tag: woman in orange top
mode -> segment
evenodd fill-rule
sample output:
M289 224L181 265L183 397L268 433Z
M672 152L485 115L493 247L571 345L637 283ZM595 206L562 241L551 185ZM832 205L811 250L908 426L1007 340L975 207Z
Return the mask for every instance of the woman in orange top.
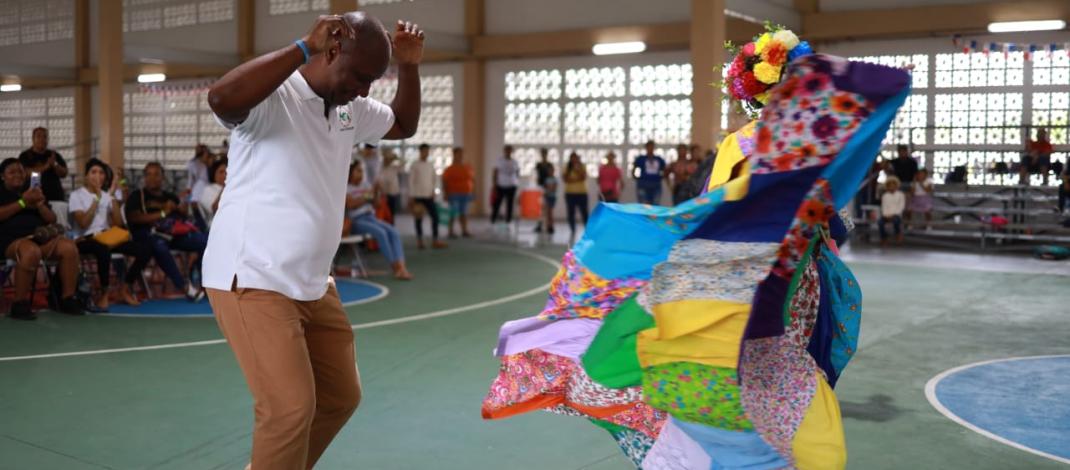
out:
M467 207L473 198L475 174L471 166L463 162L463 150L456 146L453 150L453 159L451 165L442 173L443 186L450 209L448 238L456 238L454 227L454 221L459 218L463 237L467 238L471 237L467 223Z

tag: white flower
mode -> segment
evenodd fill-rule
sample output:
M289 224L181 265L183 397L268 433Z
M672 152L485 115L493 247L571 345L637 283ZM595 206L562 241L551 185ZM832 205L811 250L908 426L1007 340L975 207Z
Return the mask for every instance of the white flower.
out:
M798 45L800 41L798 37L791 31L784 29L786 30L781 30L775 33L773 37L774 40L784 45L785 49L789 51Z

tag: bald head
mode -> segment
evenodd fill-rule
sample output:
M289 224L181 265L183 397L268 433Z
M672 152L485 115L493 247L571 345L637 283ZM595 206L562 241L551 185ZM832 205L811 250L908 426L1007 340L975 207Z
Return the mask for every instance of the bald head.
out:
M306 76L315 91L332 106L338 106L346 104L358 97L366 97L373 82L385 74L391 59L391 39L385 27L375 18L362 12L350 12L341 16L353 27L355 38L342 37L328 47L326 51L306 66Z
M389 33L379 20L363 12L356 11L347 13L341 16L354 28L356 38L352 40L347 38L342 39L343 53L356 53L364 55L375 56L381 59L385 57L386 62L390 61L391 45Z

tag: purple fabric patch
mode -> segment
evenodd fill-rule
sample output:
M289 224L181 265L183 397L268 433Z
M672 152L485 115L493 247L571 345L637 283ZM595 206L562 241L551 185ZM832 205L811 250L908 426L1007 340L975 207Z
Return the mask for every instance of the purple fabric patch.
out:
M587 349L601 325L601 321L587 318L565 319L554 321L541 320L536 316L505 323L500 330L498 344L495 354L501 356L517 354L534 349L541 349L545 352L570 358L576 361Z
M758 285L752 306L751 315L744 333L744 339L765 338L784 334L783 310L790 281L771 273Z
M819 55L815 57L825 60L835 60L834 67L846 66L846 71L842 74L833 74L832 78L838 90L859 94L872 101L878 106L886 100L898 94L905 88L911 86L911 75L906 71L901 69L863 62L848 62L841 58Z

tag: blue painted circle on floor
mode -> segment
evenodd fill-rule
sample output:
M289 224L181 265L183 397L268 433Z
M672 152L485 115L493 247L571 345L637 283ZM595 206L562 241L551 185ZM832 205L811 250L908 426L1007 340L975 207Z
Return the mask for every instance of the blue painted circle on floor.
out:
M1070 356L1023 358L977 365L951 373L938 382L935 387L935 395L941 404L964 421L1007 440L1053 456L1070 459Z
M183 317L212 316L212 311L207 298L198 303L191 303L184 299L159 299L144 301L141 305L136 307L120 304L113 304L106 315L141 316L157 316L166 317L179 316ZM342 303L349 304L366 300L382 295L386 291L382 286L359 280L337 279L336 284Z

